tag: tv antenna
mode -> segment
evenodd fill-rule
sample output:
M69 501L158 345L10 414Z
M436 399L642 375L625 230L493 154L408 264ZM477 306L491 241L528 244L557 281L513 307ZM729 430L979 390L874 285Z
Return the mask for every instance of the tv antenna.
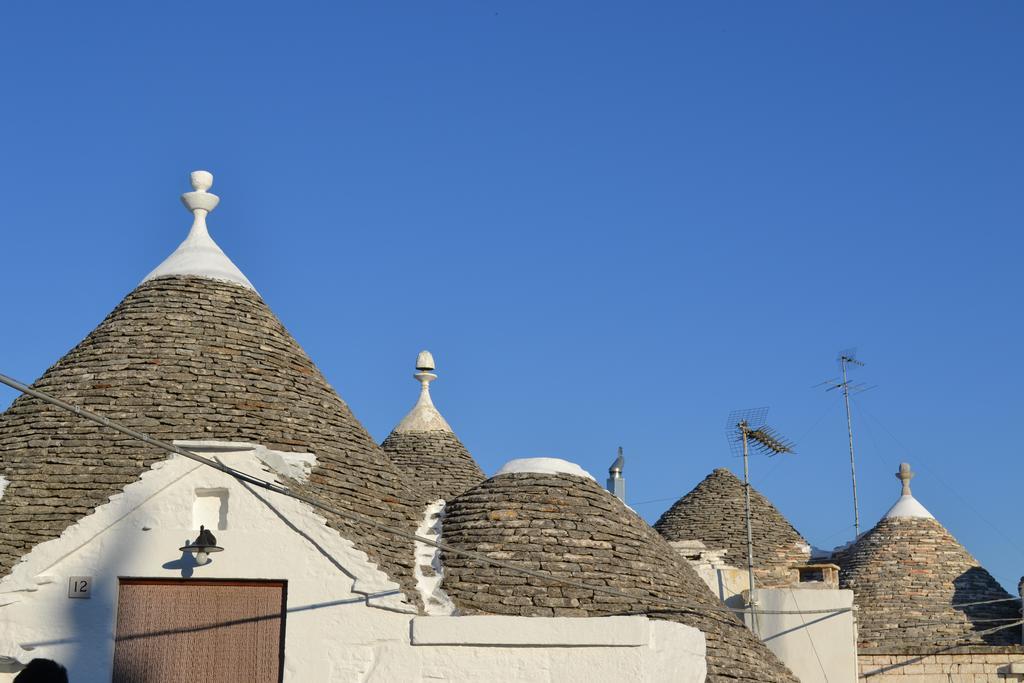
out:
M747 564L749 589L748 606L754 607L754 582L753 546L750 499L749 460L749 449L751 445L760 452L772 456L785 453L793 453L794 446L765 423L768 407L734 411L729 414L726 426L726 435L735 456L742 453L743 461L745 516L747 539ZM758 631L756 617L752 612L751 617L752 629L757 636Z
M850 366L863 367L864 363L856 358L856 348L852 348L841 351L837 359L841 372L841 378L833 378L816 386L827 386L826 391L841 389L844 399L847 421L854 514L855 539L859 537L859 512L852 427L852 420L850 404L850 395L860 393L874 387L861 383L851 383L848 378L848 370Z

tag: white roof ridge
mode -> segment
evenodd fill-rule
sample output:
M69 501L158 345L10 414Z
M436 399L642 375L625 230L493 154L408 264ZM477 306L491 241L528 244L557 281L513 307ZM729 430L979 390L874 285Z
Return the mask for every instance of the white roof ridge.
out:
M142 282L164 277L179 275L190 275L237 283L255 292L253 285L215 242L209 234L205 217L219 204L219 197L207 191L213 184L213 175L206 171L194 171L191 175L191 181L194 191L185 193L181 197L182 202L193 214L194 218L192 226L185 240L159 265L144 278Z
M453 430L433 404L428 385L438 377L432 372L435 368L434 360L429 351L422 351L418 354L416 367L418 371L413 376L421 385L421 392L415 405L393 430L398 433L424 431L443 432L453 433Z

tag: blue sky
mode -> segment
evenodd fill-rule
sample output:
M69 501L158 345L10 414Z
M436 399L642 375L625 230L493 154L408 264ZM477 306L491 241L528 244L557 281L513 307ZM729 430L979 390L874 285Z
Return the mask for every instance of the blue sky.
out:
M913 463L915 495L1009 588L1024 571L1024 534L1017 523L1022 480L1019 268L1024 178L1024 5L1018 2L792 3L363 3L213 4L167 7L32 3L6 6L0 16L0 135L5 297L0 371L31 381L77 342L185 236L190 219L177 200L193 168L211 169L222 203L210 220L212 235L252 281L376 438L382 439L416 399L411 365L419 348L431 348L439 364L434 400L488 473L512 457L551 455L576 461L602 478L619 445L626 447L629 500L651 521L715 467L739 468L722 435L731 409L770 404L772 425L798 442L797 456L752 462L752 479L815 545L832 547L853 535L846 439L840 397L811 387L836 374L836 351L856 345L867 364L855 377L878 387L855 398L861 516L870 526L898 496L897 463Z

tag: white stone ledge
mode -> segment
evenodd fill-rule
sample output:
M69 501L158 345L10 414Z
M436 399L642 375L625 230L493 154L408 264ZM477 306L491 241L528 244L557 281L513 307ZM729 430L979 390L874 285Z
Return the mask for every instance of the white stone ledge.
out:
M488 615L472 616L423 616L412 618L411 643L416 645L575 647L599 646L634 647L649 646L651 641L650 622L645 616L623 616L582 618L566 617L519 617Z

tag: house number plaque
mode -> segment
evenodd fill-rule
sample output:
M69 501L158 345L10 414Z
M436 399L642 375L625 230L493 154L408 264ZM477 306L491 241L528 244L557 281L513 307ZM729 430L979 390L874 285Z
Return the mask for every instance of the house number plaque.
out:
M74 576L69 577L68 598L86 599L90 598L93 581L93 576Z

